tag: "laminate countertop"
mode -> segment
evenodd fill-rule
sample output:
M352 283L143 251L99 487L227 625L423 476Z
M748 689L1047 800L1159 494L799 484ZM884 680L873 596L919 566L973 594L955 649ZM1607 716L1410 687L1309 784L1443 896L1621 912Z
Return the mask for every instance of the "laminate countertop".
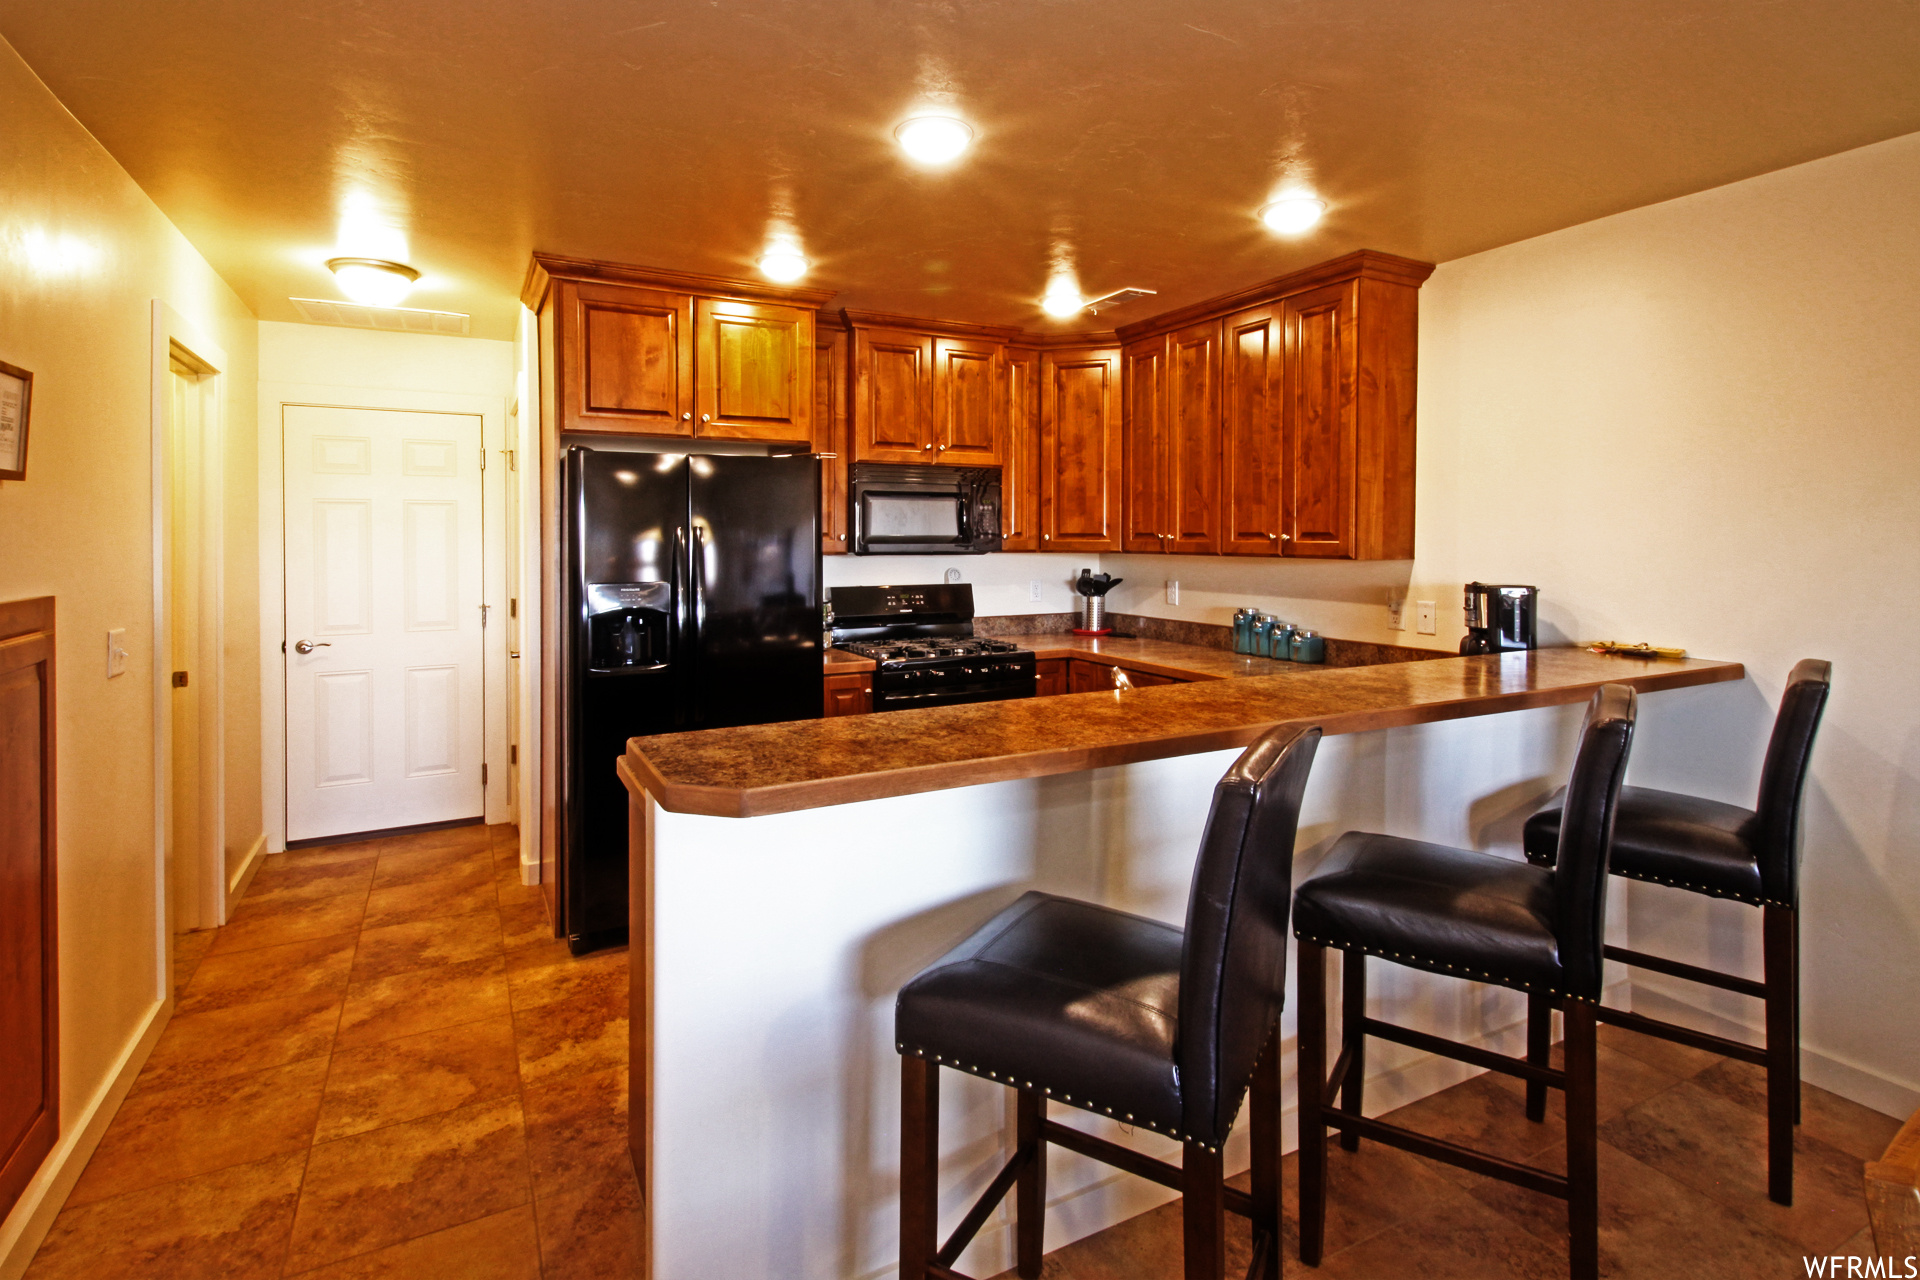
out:
M1323 667L1239 678L678 733L631 739L619 767L629 788L643 789L670 812L747 817L1240 747L1278 723L1319 724L1327 734L1351 733L1586 701L1599 685L1616 681L1646 692L1742 679L1741 664L1698 659L1656 660L1601 655L1571 648L1346 667Z

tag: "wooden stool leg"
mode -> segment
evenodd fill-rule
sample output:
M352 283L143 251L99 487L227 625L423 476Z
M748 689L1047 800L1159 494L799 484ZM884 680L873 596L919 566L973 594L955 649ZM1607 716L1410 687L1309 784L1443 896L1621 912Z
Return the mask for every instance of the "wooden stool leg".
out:
M933 1262L938 1251L937 1192L939 1105L938 1066L914 1055L902 1055L901 1157L899 1202L900 1224L900 1280L924 1280L927 1266Z
M1340 1110L1353 1115L1362 1115L1365 1074L1365 1037L1359 1030L1366 1013L1366 955L1357 949L1343 952L1342 967L1342 1052L1350 1052L1350 1065L1342 1084L1340 1099ZM1343 1131L1340 1138L1341 1147L1350 1153L1359 1151L1360 1138L1357 1132Z
M1250 1092L1251 1195L1253 1211L1254 1250L1258 1254L1263 1234L1266 1241L1263 1265L1257 1273L1250 1273L1250 1280L1281 1280L1282 1188L1282 1140L1281 1125L1282 1097L1280 1032L1277 1022L1256 1065Z
M1182 1182L1185 1280L1225 1280L1225 1210L1223 1162L1220 1151L1209 1151L1198 1143L1187 1143L1184 1148Z
M1323 1110L1327 1082L1326 1047L1327 1028L1325 950L1321 945L1301 939L1297 945L1298 970L1297 1061L1297 1117L1299 1133L1299 1256L1304 1265L1318 1266L1322 1258L1326 1200L1326 1134Z
M1044 1250L1043 1239L1046 1193L1046 1166L1047 1146L1043 1133L1046 1099L1038 1089L1021 1089L1017 1095L1017 1140L1020 1150L1033 1150L1033 1157L1018 1177L1016 1184L1016 1253L1018 1274L1025 1280L1037 1280L1041 1273Z
M1563 1004L1565 1034L1564 1049L1566 1128L1570 1273L1572 1280L1598 1280L1597 1074L1596 1003L1568 998Z
M1546 1067L1550 1065L1552 1003L1544 994L1529 992L1527 996L1527 1060L1532 1065ZM1526 1116L1531 1122L1543 1122L1545 1117L1548 1085L1530 1081L1526 1085Z
M1796 914L1792 908L1770 904L1763 906L1763 937L1768 1110L1769 1199L1784 1206L1793 1204L1793 1134L1799 1090L1796 1004L1795 946Z

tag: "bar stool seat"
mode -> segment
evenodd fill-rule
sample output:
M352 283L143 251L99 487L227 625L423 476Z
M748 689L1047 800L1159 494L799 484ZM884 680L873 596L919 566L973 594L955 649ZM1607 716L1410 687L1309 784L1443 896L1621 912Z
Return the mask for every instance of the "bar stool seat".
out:
M901 992L896 1011L896 1039L941 1065L1055 1096L1065 1102L1182 1138L1181 1096L1173 1072L1184 933L1174 926L1067 898L1029 891L923 973Z
M1554 890L1552 873L1510 859L1380 834L1351 832L1341 838L1295 900L1295 934L1323 946L1366 951L1407 966L1526 988L1558 989L1562 980L1558 940L1554 925Z
M1610 869L1612 874L1758 905L1765 901L1754 810L1717 801L1647 788L1624 786L1617 816ZM1524 843L1528 859L1536 865L1551 868L1557 850L1561 817L1556 795L1553 807L1532 815L1525 826Z

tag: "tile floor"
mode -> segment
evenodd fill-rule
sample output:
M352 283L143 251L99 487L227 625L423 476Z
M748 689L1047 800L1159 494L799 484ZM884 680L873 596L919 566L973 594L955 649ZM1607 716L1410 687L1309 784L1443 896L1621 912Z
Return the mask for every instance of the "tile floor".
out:
M1808 1254L1874 1255L1862 1193L1862 1164L1879 1157L1901 1122L1811 1086L1804 1086L1803 1121L1796 1140L1796 1204L1783 1209L1765 1196L1765 1083L1760 1069L1604 1026L1600 1030L1601 1274L1620 1280L1787 1280L1808 1275L1802 1260ZM1369 1142L1356 1154L1331 1150L1326 1253L1318 1270L1299 1264L1295 1230L1296 1157L1286 1158L1286 1275L1365 1280L1413 1275L1422 1280L1563 1280L1567 1273L1563 1204ZM1522 1083L1488 1073L1403 1108L1391 1116L1396 1123L1510 1158L1564 1169L1563 1127L1557 1107L1542 1126L1524 1120ZM1052 1252L1044 1261L1044 1280L1175 1280L1182 1275L1179 1203L1175 1202ZM1230 1216L1229 1276L1245 1274L1249 1245L1244 1220Z
M471 827L279 854L267 859L228 926L176 940L176 1013L34 1260L28 1280L179 1280L305 1277L309 1280L605 1280L637 1274L638 1190L626 1145L627 959L624 949L576 959L551 936L537 890L520 885L513 827Z

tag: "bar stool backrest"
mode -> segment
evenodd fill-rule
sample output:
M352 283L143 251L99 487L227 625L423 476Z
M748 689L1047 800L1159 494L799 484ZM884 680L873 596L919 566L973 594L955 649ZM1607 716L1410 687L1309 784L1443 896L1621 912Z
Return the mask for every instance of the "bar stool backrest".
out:
M1563 804L1560 838L1554 872L1556 931L1568 995L1595 1001L1600 995L1609 863L1615 815L1638 711L1635 690L1619 683L1601 686L1590 703Z
M1763 765L1753 838L1766 898L1784 905L1798 907L1799 834L1802 798L1813 744L1830 692L1831 663L1824 660L1803 659L1791 670Z
M1281 1013L1285 981L1294 849L1302 796L1321 735L1319 727L1278 726L1247 748L1217 785L1192 880L1183 951L1175 1059L1186 1133L1216 1148L1227 1136L1262 1048Z

